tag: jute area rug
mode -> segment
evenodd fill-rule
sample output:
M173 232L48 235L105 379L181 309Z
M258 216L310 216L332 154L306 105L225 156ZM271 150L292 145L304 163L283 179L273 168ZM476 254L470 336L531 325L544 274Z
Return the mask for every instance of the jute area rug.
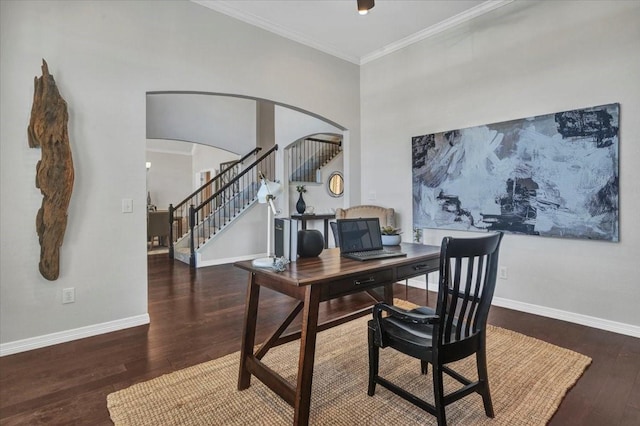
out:
M250 389L237 391L239 356L238 352L224 357L171 373L108 395L107 404L112 420L117 425L285 425L292 423L294 410L253 376ZM584 372L592 360L581 354L505 329L489 326L487 334L489 378L495 414L495 419L486 418L480 395L473 394L448 406L446 410L448 423L454 425L545 425L555 412L564 396ZM374 397L367 396L368 365L366 320L368 316L320 333L317 338L310 420L311 425L436 425L435 418L378 385ZM431 368L428 375L421 375L419 362L390 349L382 349L379 373L433 403ZM269 350L263 361L295 384L299 343L292 342ZM474 357L452 364L463 374L471 378L476 378ZM457 382L451 379L444 387L450 391Z

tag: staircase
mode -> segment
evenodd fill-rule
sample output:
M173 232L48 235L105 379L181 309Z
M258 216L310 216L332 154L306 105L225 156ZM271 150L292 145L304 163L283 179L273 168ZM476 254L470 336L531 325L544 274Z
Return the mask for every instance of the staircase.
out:
M290 168L291 172L290 181L295 182L316 182L316 172L340 153L342 152L341 141L333 141L311 138L306 138L295 143L289 146L291 163Z
M259 186L258 172L260 171L270 176L275 175L275 153L278 148L277 144L248 166L242 166L251 156L257 155L261 148L256 148L239 160L231 164L208 182L175 206L169 205L170 237L169 256L189 264L195 268L196 251L227 226L257 200L257 193Z
M169 256L196 268L196 252L239 217L252 205L257 201L257 193L260 186L259 171L270 177L275 177L275 156L278 146L276 145L246 167L242 165L252 156L257 156L261 148L256 148L236 162L232 162L216 176L178 204L169 206L170 236ZM329 162L342 151L340 142L308 138L291 145L291 181L316 182L316 171Z

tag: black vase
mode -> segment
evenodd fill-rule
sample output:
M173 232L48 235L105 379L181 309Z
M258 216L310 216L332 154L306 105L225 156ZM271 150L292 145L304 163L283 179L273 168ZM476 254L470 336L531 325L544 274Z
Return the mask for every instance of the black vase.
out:
M302 196L302 193L300 193L299 198L296 204L296 209L299 214L303 214L305 212L306 208L306 204Z

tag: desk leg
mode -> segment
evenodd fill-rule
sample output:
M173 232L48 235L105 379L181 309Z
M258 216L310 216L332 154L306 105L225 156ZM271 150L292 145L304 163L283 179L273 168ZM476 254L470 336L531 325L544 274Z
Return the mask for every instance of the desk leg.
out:
M251 374L247 369L247 365L246 361L249 356L253 356L253 351L255 340L259 293L260 288L255 282L255 274L251 274L249 278L245 307L245 313L241 349L238 382L238 390L242 390L247 389L250 385Z
M306 288L304 309L303 313L298 371L297 384L294 409L294 425L308 425L310 409L311 392L315 350L316 338L318 322L318 316L320 297L320 289L316 286L311 285Z
M385 284L384 286L383 297L383 301L388 304L392 305L393 303L394 294L393 289L393 283L389 284Z
M428 306L429 304L429 291L428 287L429 281L428 282L429 275L428 271L425 275L425 280L426 298L426 305L424 306Z
M329 220L328 219L324 219L324 248L327 249L328 247L328 229L329 225L328 224Z

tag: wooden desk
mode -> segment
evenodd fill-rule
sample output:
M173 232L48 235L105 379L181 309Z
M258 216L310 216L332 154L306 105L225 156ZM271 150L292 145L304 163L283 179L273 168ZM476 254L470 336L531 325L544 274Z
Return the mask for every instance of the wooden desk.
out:
M393 301L392 283L405 279L425 274L438 269L440 247L415 244L403 243L400 247L408 256L383 260L361 262L340 257L338 249L324 250L319 257L301 259L288 265L284 272L275 272L270 269L254 268L250 261L238 262L234 265L250 272L246 301L238 382L238 390L244 390L250 386L251 374L259 379L294 408L293 425L308 425L316 336L318 332L364 315L371 311L370 307L323 324L318 324L319 303L345 295L363 291L373 295L372 290L378 287L384 287L383 299L389 303ZM300 301L268 339L254 352L258 306L260 287L266 287L287 295ZM294 340L301 339L299 353L297 382L294 386L266 365L261 360L271 347ZM302 331L285 335L281 334L302 311Z
M301 220L302 230L307 229L307 221L314 220L324 220L324 248L327 249L328 247L328 230L329 226L328 224L330 219L335 219L335 214L292 214L291 217L292 219Z

